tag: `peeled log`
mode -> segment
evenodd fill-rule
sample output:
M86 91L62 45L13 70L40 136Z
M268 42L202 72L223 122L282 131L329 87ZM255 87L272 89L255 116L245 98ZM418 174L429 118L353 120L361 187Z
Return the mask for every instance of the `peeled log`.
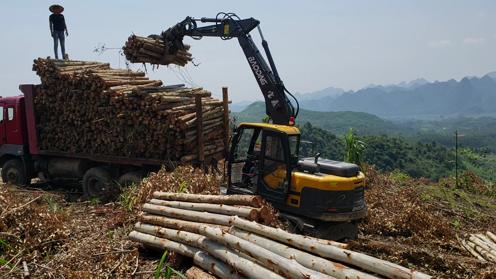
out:
M486 262L488 261L485 259L478 253L469 245L468 244L465 240L460 240L460 244L471 254L481 261Z
M200 251L195 254L193 258L194 259L194 263L218 277L225 279L246 279L232 268L224 263L211 256L205 251Z
M221 229L204 226L199 230L205 235L234 249L239 250L244 253L255 258L267 268L272 270L287 278L303 279L314 278L332 278L332 277L310 269L303 266L294 260L288 259L268 250L269 248L264 248L228 233L224 232Z
M142 210L149 213L166 216L178 219L182 219L192 221L199 222L229 226L231 225L231 216L224 215L205 212L201 212L186 210L175 208L168 207L146 203L143 206Z
M470 237L470 241L471 240L484 248L489 251L495 256L496 256L496 244L494 243L488 238L484 235L480 234L475 234ZM473 240L472 237L476 238ZM473 241L475 240L477 240L478 241Z
M203 195L193 194L177 193L163 192L157 191L153 193L153 197L157 199L169 200L176 201L193 202L204 203L219 204L232 205L242 205L254 207L258 208L262 206L263 201L260 196L246 195Z
M344 263L350 264L375 273L391 278L403 278L407 279L418 278L432 278L429 275L403 267L399 265L360 253L330 245L325 245L319 242L303 236L289 233L283 230L273 228L245 220L236 216L232 216L232 224L236 227L288 244L298 248L321 256L327 258L337 260Z
M156 225L177 230L186 231L194 233L199 233L199 229L202 225L206 225L205 223L201 223L181 220L171 218L162 216L145 214L140 216L139 215L139 220L145 223ZM218 227L222 229L227 229L230 227L219 225L207 224L209 225Z
M496 235L489 231L486 231L486 235L494 242L496 243Z
M185 274L188 279L214 279L217 277L210 275L210 274L195 266L193 266L187 270Z
M234 235L271 251L288 259L293 259L302 265L313 270L338 278L347 279L351 278L360 279L373 279L377 277L352 269L339 263L335 263L328 260L288 246L252 233L241 230L234 227L230 229L230 233Z
M235 215L254 221L258 219L258 213L257 209L253 208L244 207L238 206L232 206L221 204L196 203L175 201L171 201L155 199L151 199L148 203L159 205L188 210L216 213L221 214L233 216Z
M211 255L221 260L250 278L269 279L281 279L282 277L263 267L236 254L236 252L229 248L214 241L207 239L207 237L197 234L162 228L144 224L137 223L134 228L141 232L152 234L158 236L162 236L185 243L189 243L208 252Z
M468 245L476 251L487 260L492 262L496 262L496 257L490 249L489 250L485 244L481 241L473 236L471 236L467 242Z
M197 248L151 235L135 231L132 231L129 235L130 239L144 244L148 246L163 250L164 249L176 252L182 255L193 258L194 263L215 275L221 278L226 279L234 278L238 279L242 279L245 277L239 276L231 267L209 255L205 252Z

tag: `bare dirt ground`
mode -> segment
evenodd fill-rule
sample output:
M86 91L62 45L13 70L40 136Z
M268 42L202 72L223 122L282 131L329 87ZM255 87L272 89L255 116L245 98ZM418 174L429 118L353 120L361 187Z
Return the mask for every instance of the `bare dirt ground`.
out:
M139 211L139 204L145 201L154 190L187 191L202 193L215 193L219 182L216 177L204 175L189 168L182 168L171 174L163 172L145 181L141 186L128 189L117 203L101 204L96 201L82 201L78 186L62 188L41 184L25 188L4 185L0 185L0 278L20 278L23 272L22 263L26 263L32 278L152 278L162 253L146 250L126 239ZM367 169L368 181L366 195L369 208L369 216L361 225L360 239L351 243L353 249L443 278L496 278L496 266L478 261L460 247L456 238L472 232L496 231L496 203L492 192L478 184L464 189L453 188L451 180L438 183L412 179L395 174L379 174L372 169ZM181 271L191 263L173 255L171 264Z

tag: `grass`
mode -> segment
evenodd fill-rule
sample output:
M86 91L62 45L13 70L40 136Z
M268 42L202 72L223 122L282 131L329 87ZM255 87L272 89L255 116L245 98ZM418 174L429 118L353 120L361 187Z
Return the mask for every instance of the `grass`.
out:
M163 270L165 266L165 273L164 275L166 279L170 279L171 278L173 274L183 279L188 279L185 275L178 271L167 265L168 257L169 253L168 250L165 250L160 260L154 273L154 279L159 279L164 271Z
M133 211L133 209L137 202L137 196L136 194L138 190L139 185L133 183L129 186L123 189L123 190L120 195L120 203L123 208L127 211L129 212Z
M96 206L101 204L101 200L97 197L92 197L89 201L92 206Z
M43 198L43 199L47 204L49 208L52 212L56 212L60 210L60 206L54 197L55 196L49 195L45 195Z

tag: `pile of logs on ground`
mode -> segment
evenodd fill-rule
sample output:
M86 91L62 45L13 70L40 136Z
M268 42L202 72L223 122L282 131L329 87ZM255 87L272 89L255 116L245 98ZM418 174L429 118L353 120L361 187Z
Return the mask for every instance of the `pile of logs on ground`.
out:
M173 49L163 40L159 36L153 37L143 37L134 35L130 35L128 39L123 47L123 51L126 59L133 63L147 63L161 65L175 64L181 66L185 66L188 62L192 60L192 55L188 51L190 47L189 45L181 45L181 49Z
M467 240L459 240L461 245L471 254L480 260L486 262L486 261L496 263L496 235L489 231L487 231L486 234L470 234Z
M65 61L40 58L34 61L33 69L42 78L34 99L37 128L39 133L40 149L53 151L163 160L189 162L196 160L208 161L213 158L222 159L226 140L227 91L223 101L212 98L210 92L201 88L187 88L183 86L161 86L162 82L158 80L151 80L141 72L110 68L109 64L83 61Z
M155 192L152 200L143 206L143 214L128 237L133 240L152 248L172 251L191 258L196 266L213 275L222 278L307 278L431 278L427 275L362 253L346 250L347 244L294 234L256 222L256 215L260 213L260 197L240 195L225 196L182 194Z

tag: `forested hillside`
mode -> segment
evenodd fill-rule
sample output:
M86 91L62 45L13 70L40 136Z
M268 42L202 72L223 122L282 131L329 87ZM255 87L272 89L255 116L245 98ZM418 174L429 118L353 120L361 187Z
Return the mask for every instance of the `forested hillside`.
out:
M384 171L400 171L405 173L412 177L422 177L437 180L443 177L454 176L455 172L455 150L444 146L435 142L425 142L408 140L398 137L383 135L370 135L358 137L365 143L366 147L364 153L364 162L368 164L373 165L378 169ZM302 140L301 156L312 156L317 152L321 152L323 157L336 160L343 160L344 154L344 141L343 136L337 136L323 129L316 127L308 122L301 126ZM459 165L460 172L469 171L474 173L487 180L496 181L496 175L491 171L496 165L496 156L493 154L481 153L469 148L459 149Z
M336 134L345 134L351 126L358 134L365 135L398 134L402 128L390 121L382 119L374 115L360 112L351 112L347 111L341 112L321 112L301 109L297 118L297 123L304 123L309 122L316 126ZM265 116L265 104L262 102L255 102L242 111L234 114L237 122L241 122L245 121L252 122L260 122Z

